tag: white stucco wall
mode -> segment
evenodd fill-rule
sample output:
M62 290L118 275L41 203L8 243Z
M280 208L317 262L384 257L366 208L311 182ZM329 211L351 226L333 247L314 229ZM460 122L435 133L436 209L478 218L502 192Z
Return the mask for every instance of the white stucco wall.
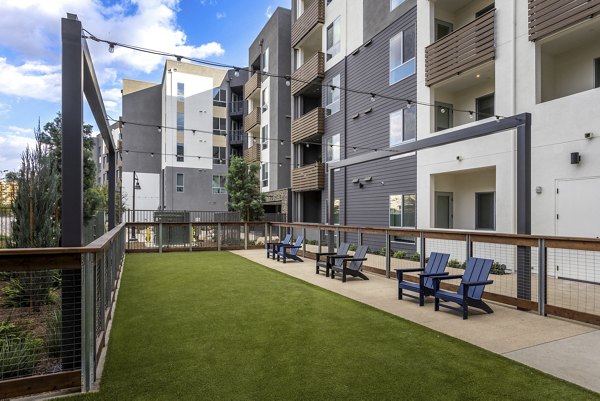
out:
M335 65L357 48L363 44L363 0L332 0L330 4L326 6L325 15L325 23L322 32L322 49L325 54L327 50L327 28L339 15L340 19L340 52L325 63L325 71Z

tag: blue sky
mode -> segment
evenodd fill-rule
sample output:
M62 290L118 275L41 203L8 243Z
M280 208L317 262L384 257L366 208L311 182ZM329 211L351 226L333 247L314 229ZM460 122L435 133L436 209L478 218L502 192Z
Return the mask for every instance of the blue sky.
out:
M33 129L40 118L42 125L52 119L60 108L61 63L60 20L68 12L77 14L84 27L100 38L241 66L247 64L248 48L271 14L279 6L290 7L291 0L35 0L1 0L0 5L0 171L18 169L21 151L33 141ZM163 58L117 48L113 54L109 53L106 44L89 43L108 113L115 118L119 117L121 80L127 78L159 82L161 77ZM93 123L90 113L86 111L85 121Z

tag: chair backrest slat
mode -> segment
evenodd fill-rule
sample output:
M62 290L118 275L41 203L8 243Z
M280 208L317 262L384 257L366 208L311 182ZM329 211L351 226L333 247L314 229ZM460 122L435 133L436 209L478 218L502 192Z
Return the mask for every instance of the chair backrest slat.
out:
M359 246L355 252L355 253L353 257L355 259L360 259L364 258L368 250L368 246ZM362 265L362 261L353 261L346 267L349 268L347 269L359 271Z
M341 243L337 250L336 254L339 255L347 255L349 250L350 244L348 243ZM336 258L334 264L336 266L341 266L343 263L343 259L341 258Z
M463 287L462 282L472 282L485 281L488 279L493 262L493 260L481 258L469 258L461 283L457 293L462 295L463 291ZM469 287L469 293L467 294L469 298L477 300L481 299L485 286L481 285L482 286L473 286Z
M294 246L299 247L302 245L304 238L303 236L298 236L294 244ZM291 248L289 254L295 256L296 256L300 248Z
M449 254L433 252L430 255L430 256L424 271L425 274L440 274L444 272L450 256ZM434 286L433 279L429 278L424 278L424 286L433 290Z
M285 244L289 244L292 238L291 239L292 235L290 234L286 234L286 235L281 243Z

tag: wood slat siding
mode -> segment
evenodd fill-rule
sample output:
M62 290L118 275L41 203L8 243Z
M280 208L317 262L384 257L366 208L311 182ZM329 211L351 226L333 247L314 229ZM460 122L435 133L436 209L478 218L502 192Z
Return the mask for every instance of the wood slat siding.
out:
M261 86L261 75L258 71L252 75L244 85L244 99L248 99L254 92L256 90L260 88Z
M494 9L432 44L425 49L426 74L426 85L430 86L457 75L482 64L495 59L495 10Z
M324 185L324 165L321 163L316 163L298 168L292 170L292 191L297 192L310 191L323 189Z
M529 41L535 41L549 36L593 17L600 12L600 0L529 0L528 7L529 37Z
M255 107L250 113L245 116L244 117L244 123L245 131L247 132L254 128L255 126L260 125L261 121L261 112L260 107Z
M318 107L293 121L291 128L291 138L293 143L301 142L305 140L309 140L316 135L323 135L324 131L324 108Z
M318 24L324 24L325 20L325 0L315 0L313 4L307 8L301 16L292 24L291 33L291 46L294 47Z
M256 144L249 148L244 148L243 153L244 160L247 162L259 162L260 160L260 156L261 152L260 148L260 144Z
M325 67L324 55L322 52L318 52L309 60L305 63L292 74L291 87L291 92L293 96L297 95L305 89L313 84L320 85L322 80L324 77L324 65Z

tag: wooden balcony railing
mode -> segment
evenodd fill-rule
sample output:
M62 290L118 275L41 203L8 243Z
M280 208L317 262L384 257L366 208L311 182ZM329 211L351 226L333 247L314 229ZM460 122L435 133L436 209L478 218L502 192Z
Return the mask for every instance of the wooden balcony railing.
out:
M291 34L291 46L294 47L318 24L324 24L325 20L325 0L315 0L292 25Z
M244 117L244 125L246 132L247 132L254 128L255 126L260 125L261 119L261 111L259 107L255 107L250 113L245 116Z
M244 85L244 99L248 99L256 90L261 88L261 75L258 71L252 75Z
M297 95L305 89L308 88L313 84L320 84L324 76L324 68L325 64L324 57L324 53L318 52L292 74L291 89L292 95Z
M426 72L426 85L430 86L462 73L487 62L495 59L495 10L492 10L427 47L425 52Z
M305 166L292 170L292 191L297 192L322 190L324 189L325 175L325 168L323 163L316 163Z
M557 0L553 1L539 0L529 0L528 6L529 36L529 41L534 41L544 38L588 19L600 12L600 0Z
M318 107L297 119L292 122L291 131L291 138L293 143L297 143L311 138L316 135L323 135L324 131L324 121L325 117L324 108Z
M252 147L248 148L244 148L243 152L244 160L247 162L259 162L260 160L260 156L261 152L260 148L260 144L256 143Z

